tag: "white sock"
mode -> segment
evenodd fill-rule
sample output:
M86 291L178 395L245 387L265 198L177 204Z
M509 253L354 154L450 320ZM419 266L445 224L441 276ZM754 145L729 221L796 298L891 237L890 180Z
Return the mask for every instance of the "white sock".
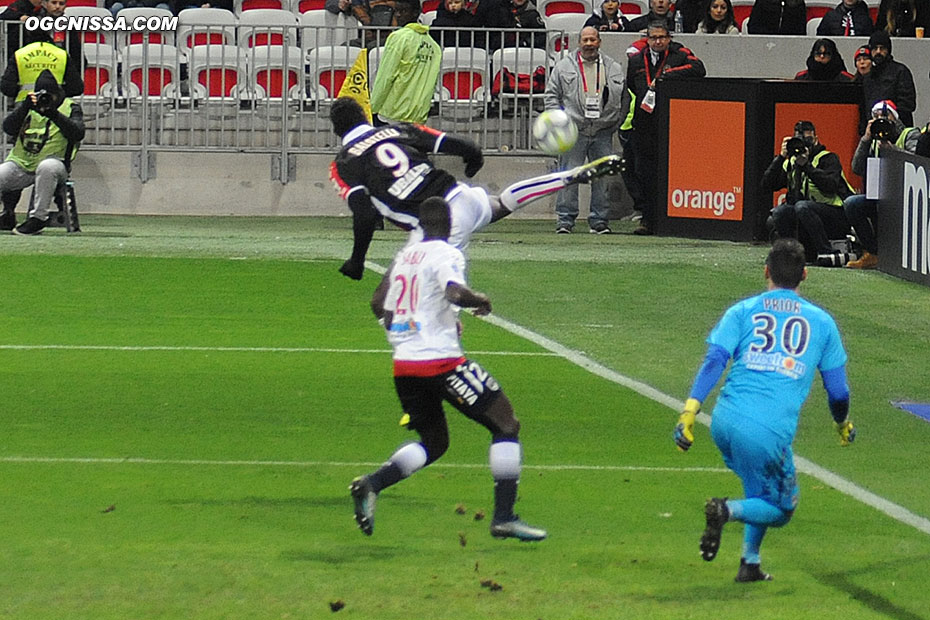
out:
M501 193L499 197L502 205L510 211L513 212L537 200L550 195L560 190L566 186L565 179L572 171L558 171L515 183L505 188Z
M519 479L522 466L522 448L520 443L516 441L499 441L491 444L489 452L489 462L492 475L495 480L508 479Z
M408 443L399 448L390 458L390 462L394 463L398 467L405 478L408 477L420 469L423 468L427 460L427 454L421 443Z

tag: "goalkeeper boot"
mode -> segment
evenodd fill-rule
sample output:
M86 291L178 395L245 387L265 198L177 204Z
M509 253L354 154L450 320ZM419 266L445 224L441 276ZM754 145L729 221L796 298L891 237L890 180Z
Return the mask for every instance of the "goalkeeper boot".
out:
M759 581L772 581L773 577L769 574L762 571L760 565L761 564L748 564L745 560L741 558L739 570L737 575L734 580L736 582L745 583Z
M498 538L516 538L521 541L525 542L538 541L544 540L547 536L546 530L532 526L523 521L515 514L513 519L508 521L492 522L490 526L490 531L493 537Z
M700 541L700 547L702 558L706 561L710 561L715 558L719 549L723 526L729 520L729 510L726 504L726 498L712 498L706 501L705 508L706 526Z
M617 174L621 171L622 165L622 158L617 155L609 155L572 169L565 178L565 184L569 185L583 183L588 183L592 180L604 176Z
M349 490L354 502L354 515L359 528L368 536L372 535L373 531L375 506L377 497L377 493L374 491L370 481L367 476L361 476L354 479L350 485Z

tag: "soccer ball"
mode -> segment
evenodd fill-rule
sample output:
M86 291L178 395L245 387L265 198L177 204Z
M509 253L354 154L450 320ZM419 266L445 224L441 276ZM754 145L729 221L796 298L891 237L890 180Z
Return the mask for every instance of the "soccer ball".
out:
M533 134L540 150L549 155L557 155L572 149L578 137L577 127L564 110L558 109L544 110L533 123Z

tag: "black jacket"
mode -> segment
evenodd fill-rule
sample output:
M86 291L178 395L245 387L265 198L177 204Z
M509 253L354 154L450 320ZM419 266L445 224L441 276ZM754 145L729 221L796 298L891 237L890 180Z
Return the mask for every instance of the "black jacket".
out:
M675 27L675 20L674 11L670 10L664 18L657 15L651 11L648 13L635 18L628 22L625 29L626 32L641 32L646 30L649 24L655 21L664 21L669 31L674 33Z
M851 194L850 189L843 177L842 165L836 153L830 152L824 155L818 162L816 167L811 164L815 156L826 148L823 144L819 144L811 149L809 160L799 171L803 176L790 177L784 168L785 158L778 154L763 174L761 185L764 192L773 192L787 188L789 193L786 199L790 205L799 200L806 200L811 197L803 194L803 177L807 177L823 194L837 195L844 199Z
M847 10L844 2L840 2L836 7L823 16L816 33L819 36L847 36L844 24L844 19L848 13L852 16L852 29L848 36L868 36L874 28L868 5L863 0L859 0L851 10Z
M753 34L800 35L806 35L806 6L804 0L756 0L751 12L748 24L748 33Z
M930 30L930 0L881 0L875 23L875 30L884 30L892 36L909 37L915 37L915 27L920 26Z
M916 89L911 71L903 64L893 60L893 56L889 56L888 60L879 65L873 64L871 71L863 78L863 116L860 128L860 134L864 131L865 123L871 114L871 108L876 102L887 99L893 101L896 105L900 120L908 127L913 126L913 113L916 108Z
M626 82L627 90L621 104L622 110L628 110L631 102L631 96L636 98L634 110L633 123L634 130L640 128L645 124L651 124L653 115L639 107L649 88L646 65L649 61L649 77L653 80L657 79L657 70L662 72L658 79L683 78L700 78L706 76L706 70L702 61L695 56L691 50L679 43L672 41L663 61L660 57L658 65L654 66L651 61L651 52L648 45L629 59Z

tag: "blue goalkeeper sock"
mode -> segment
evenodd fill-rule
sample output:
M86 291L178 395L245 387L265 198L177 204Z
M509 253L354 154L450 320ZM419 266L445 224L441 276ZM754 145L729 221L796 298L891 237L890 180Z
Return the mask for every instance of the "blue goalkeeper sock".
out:
M730 519L748 524L764 526L784 524L787 514L781 509L759 498L748 498L741 500L728 500L727 505L730 512Z
M744 540L742 557L747 564L761 564L760 553L760 549L762 541L767 531L767 527L747 523L744 527Z

